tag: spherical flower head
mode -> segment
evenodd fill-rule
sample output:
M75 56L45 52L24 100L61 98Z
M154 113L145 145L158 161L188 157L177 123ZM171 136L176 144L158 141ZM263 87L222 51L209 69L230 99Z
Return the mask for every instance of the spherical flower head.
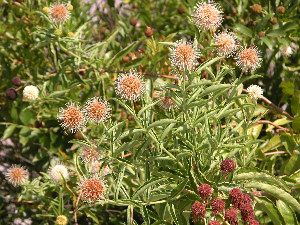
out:
M263 89L257 85L250 85L247 89L248 94L251 99L255 100L263 97Z
M170 48L170 59L172 66L177 67L181 70L187 69L189 70L193 70L198 58L199 58L199 53L197 49L193 44L192 42L188 42L184 40L178 40L173 47Z
M94 176L88 179L83 179L79 185L79 187L82 193L82 199L86 202L91 203L97 201L98 201L101 203L103 203L105 191L106 191L107 187L104 180L100 179L98 176L94 175Z
M210 197L212 194L214 190L210 185L206 184L203 184L198 187L198 192L201 198L205 199Z
M174 108L178 108L178 107L171 97L165 96L160 97L163 99L158 103L158 104L161 109L170 111Z
M6 171L5 176L8 182L15 186L21 185L23 183L28 179L28 171L22 166L17 165L13 165Z
M238 225L237 212L235 209L227 209L225 213L225 221L226 221L231 225Z
M244 192L241 196L241 199L240 197L238 208L240 209L243 204L247 204L250 205L251 203L251 199L249 195L245 193Z
M68 170L64 165L60 164L56 164L55 166L51 167L50 166L49 173L49 174L51 178L54 182L59 183L61 180L63 176L64 180L68 180L69 178L69 174Z
M111 110L110 106L107 101L104 100L97 97L94 97L89 100L86 103L84 107L84 111L86 118L90 121L98 124L107 120L111 116L110 112Z
M293 48L289 46L284 46L280 48L280 52L283 56L288 57L290 57L294 52Z
M228 57L232 55L236 50L238 45L238 42L236 36L232 33L227 32L229 31L224 31L217 34L215 35L214 40L214 44L219 46L217 48L216 46L216 51L219 56L223 56Z
M120 74L115 84L116 88L116 93L122 98L126 100L133 101L138 101L141 97L143 94L145 87L145 85L143 79L135 72L130 71L128 74Z
M213 210L213 214L214 216L219 214L220 213L224 211L226 204L223 200L219 199L214 199L211 204L212 210Z
M31 100L29 101L37 100L39 96L39 92L38 88L32 85L28 85L30 86L26 86L23 91L23 95L26 100Z
M223 173L224 178L226 179L226 177L228 174L229 173L234 171L235 169L235 162L231 159L226 159L222 161L221 165L221 169Z
M242 204L240 207L240 208L242 219L245 223L246 221L246 223L251 221L254 220L255 215L254 212L253 207L249 204Z
M237 62L237 65L244 71L253 71L260 67L262 59L261 57L261 53L257 48L256 46L252 46L248 48L242 48L242 50L238 53L237 54L235 58Z
M210 0L206 1L202 1L201 3L197 3L195 7L193 15L192 15L195 25L199 27L199 29L215 31L221 24L223 19L222 16L222 12L223 14L221 7L216 3Z
M101 158L100 154L93 148L89 147L84 147L81 152L80 157L84 163L91 163L99 161Z
M66 109L62 108L59 109L59 114L57 115L57 119L61 122L61 126L65 129L69 130L71 133L75 133L75 132L80 130L85 124L85 120L84 113L83 113L78 105L77 106L73 103L72 102L66 104L67 108Z
M60 216L57 216L55 223L59 225L67 225L68 221L68 218L67 217L63 215L58 215Z
M18 93L17 93L16 89L12 88L8 88L6 91L6 98L10 100L14 100L18 97Z
M211 220L208 225L221 225L221 223L219 221L215 220Z
M237 188L233 188L229 193L229 197L230 201L232 204L234 208L238 208L239 204L243 194L241 190Z
M259 225L259 222L257 220L254 220L250 221L249 225Z
M70 17L70 13L67 5L65 4L57 3L50 5L50 10L49 15L53 22L56 23L62 23L66 22L69 18Z
M254 4L254 6L253 4L251 8L252 12L253 12L257 14L260 14L262 11L262 6L259 4Z
M194 222L201 220L205 217L206 211L206 206L199 202L196 202L192 205L191 210L193 219L193 223Z

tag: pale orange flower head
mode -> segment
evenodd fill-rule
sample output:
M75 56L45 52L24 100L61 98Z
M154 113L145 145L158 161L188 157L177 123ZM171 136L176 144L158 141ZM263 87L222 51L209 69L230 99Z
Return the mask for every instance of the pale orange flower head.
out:
M8 182L10 182L12 185L17 186L23 184L28 178L28 173L27 169L26 169L22 166L17 165L13 165L6 171L5 176Z
M83 110L87 119L92 122L97 123L105 122L109 117L110 119L111 113L110 115L111 108L109 104L106 100L96 97L92 97L94 98L89 99L86 103Z
M61 126L65 129L70 131L71 133L75 133L85 126L85 124L86 120L83 112L78 105L75 105L75 104L71 102L66 104L67 108L66 109L62 108L59 109L59 114L57 115L57 119L61 122Z
M213 1L209 0L207 1L203 1L196 4L194 11L192 15L194 24L200 29L204 30L208 30L215 31L221 24L223 19L222 14L223 13L221 7L216 3Z
M245 48L247 47L242 48L242 50L238 52L235 58L238 66L244 71L253 71L260 67L261 65L262 58L261 57L261 53L257 48L256 46L252 46L248 48Z
M176 41L174 46L170 48L170 55L169 55L171 63L173 67L177 67L181 70L187 69L191 71L192 70L193 70L196 64L200 54L198 50L193 44L193 42L189 42L184 40L179 40L177 41Z
M217 45L216 50L217 54L220 56L230 57L236 50L238 46L238 42L236 37L234 34L227 31L222 31L214 36L214 44Z
M101 158L101 156L97 150L93 148L85 146L85 147L82 148L82 153L81 151L80 158L81 158L83 163L93 163L99 161Z
M70 12L68 8L68 5L64 3L62 3L56 2L58 3L51 4L49 12L49 16L52 20L53 22L58 23L64 23L68 20L70 16Z
M88 203L92 203L97 201L103 204L103 200L105 199L104 195L105 195L107 188L107 184L106 186L105 181L98 176L97 175L93 175L92 177L87 179L87 178L82 179L79 185L80 190L81 190L83 202L84 201Z
M145 88L144 80L135 72L131 71L127 74L120 74L115 84L116 92L120 97L126 100L133 101L138 101L142 96L144 92Z

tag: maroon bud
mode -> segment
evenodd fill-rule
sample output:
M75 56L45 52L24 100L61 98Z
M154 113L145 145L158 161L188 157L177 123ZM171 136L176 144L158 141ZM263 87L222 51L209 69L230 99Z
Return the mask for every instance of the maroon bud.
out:
M20 86L21 84L21 79L19 77L15 77L12 79L12 83L17 86Z
M131 61L131 58L130 57L125 55L125 56L122 57L122 61L125 63L127 63Z
M135 27L138 21L137 19L133 17L133 18L130 19L130 24Z
M240 206L243 204L251 204L251 199L249 195L244 193L241 195L240 201L238 207L240 210Z
M238 208L239 205L243 194L240 189L236 188L233 188L229 193L229 197L230 201L232 204L234 208Z
M18 96L17 91L13 88L8 88L6 91L6 98L10 100L15 100Z
M185 12L185 8L182 6L181 5L178 9L178 13L183 14Z
M79 132L77 132L74 134L74 138L80 140L84 140L84 139L83 135Z
M219 221L213 220L211 221L210 221L208 225L221 225L221 223Z
M253 13L260 14L262 11L262 6L259 4L254 4L254 6L253 4L251 8Z
M285 12L285 8L282 6L278 6L277 8L277 12L280 14L284 14Z
M271 18L270 21L274 26L277 22L277 19L275 18Z
M253 220L254 220L255 215L254 212L253 207L249 204L242 204L240 207L240 208L242 219L245 222L249 222Z
M146 37L151 37L153 34L153 29L147 26L145 33Z
M43 126L44 125L42 121L38 120L36 120L34 126L36 127L34 128L39 128Z
M228 174L229 173L234 171L235 169L235 162L231 159L224 159L226 160L222 161L221 165L221 169L223 173L224 178L226 179L226 177Z
M258 33L259 37L264 37L265 36L265 32L261 31Z
M199 202L195 202L192 206L191 209L192 213L193 221L194 222L201 220L205 217L206 211L206 206Z
M259 225L259 222L257 220L254 220L250 221L249 225Z
M226 221L231 225L238 225L237 215L237 211L234 209L227 209L225 213L225 221Z
M224 211L226 203L223 200L219 199L214 199L211 204L212 210L213 210L213 214L214 216Z
M203 184L198 187L198 192L201 198L205 199L211 196L214 190L213 189L210 185L206 184Z
M134 119L133 115L129 114L127 117L128 120L131 121Z

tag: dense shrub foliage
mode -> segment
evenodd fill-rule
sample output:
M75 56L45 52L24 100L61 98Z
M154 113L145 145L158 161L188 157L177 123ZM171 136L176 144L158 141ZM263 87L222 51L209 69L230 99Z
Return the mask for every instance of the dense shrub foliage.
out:
M300 161L299 20L299 1L249 1L237 0L219 1L127 0L120 1L106 0L74 0L70 2L27 0L5 0L0 3L1 18L0 35L1 110L0 115L1 190L0 213L3 224L190 224L248 224L297 224L300 216Z

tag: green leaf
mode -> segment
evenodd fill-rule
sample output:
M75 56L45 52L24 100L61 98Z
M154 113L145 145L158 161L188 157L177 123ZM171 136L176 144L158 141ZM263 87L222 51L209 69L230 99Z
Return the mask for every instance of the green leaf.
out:
M278 135L276 135L272 137L262 149L263 154L264 153L271 150L279 147L280 145L281 147L281 143L280 136Z
M281 87L284 94L290 95L294 95L294 89L295 87L293 82L290 82L282 81L279 87Z
M219 84L217 85L213 85L205 89L199 96L199 98L201 98L208 94L217 92L221 90L225 90L230 88L231 87L233 86L230 84Z
M300 116L298 116L293 120L292 124L292 128L295 130L296 133L300 133Z
M296 146L296 142L294 141L293 136L292 138L289 134L285 133L280 133L280 139L283 145L287 151L291 155L293 154L293 150L294 150Z
M235 29L239 31L245 35L249 37L253 37L253 32L247 27L241 24L236 24L235 27Z
M16 125L11 125L9 126L5 129L5 130L1 139L4 140L10 137L13 133L15 131Z
M297 115L296 114L300 115L300 92L299 90L297 91L296 92L292 98L291 104L291 108L293 115Z
M217 57L215 58L214 58L205 62L206 63L201 64L201 66L197 68L195 72L198 74L200 74L202 70L206 69L208 67L218 61L222 59L223 58L225 57Z
M298 223L296 216L293 210L286 204L282 201L281 200L277 200L276 203L278 209L283 217L283 218L286 223L286 224L290 224L297 225Z
M287 162L284 167L284 173L288 175L292 174L293 173L299 169L300 169L300 163L299 165L300 159L300 154L299 150L295 150L292 155Z
M33 122L34 115L32 111L28 109L26 109L22 111L21 112L19 116L20 119L24 125L28 125L33 123L34 121Z
M148 189L152 186L161 182L165 181L167 179L165 178L152 178L151 180L147 181L136 190L132 196L132 198L133 200L137 198L138 196L142 194Z
M177 123L177 120L173 119L161 119L161 120L154 122L148 126L148 130L149 129L159 126L167 125L173 123Z
M247 188L255 188L264 191L277 198L283 201L287 204L293 209L299 213L300 213L300 205L298 201L293 197L290 194L274 185L267 184L259 182L252 182L245 184L246 189Z
M171 191L171 194L169 198L172 199L178 196L184 189L189 179L187 178L185 179L179 184Z
M282 180L271 174L266 171L263 171L257 168L242 168L234 175L233 180L238 181L243 181L248 180L259 181L262 183L269 183L277 186L289 192L291 191L287 184Z
M285 222L281 214L277 208L275 206L272 201L265 197L255 197L255 199L257 202L255 206L255 208L259 209L267 213L270 218L272 221L274 225L285 225Z

